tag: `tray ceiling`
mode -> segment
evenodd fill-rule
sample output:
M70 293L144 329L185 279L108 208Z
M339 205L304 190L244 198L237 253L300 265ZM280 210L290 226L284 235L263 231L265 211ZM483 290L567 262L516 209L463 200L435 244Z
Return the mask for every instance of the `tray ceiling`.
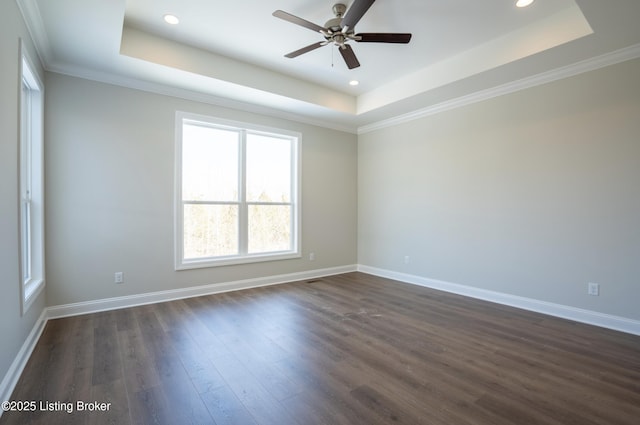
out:
M332 16L332 1L290 0L226 2L214 0L18 0L46 68L58 72L239 107L249 105L254 109L280 113L351 131L400 116L452 102L528 79L533 85L536 77L617 52L616 61L638 56L640 2L633 0L537 0L530 8L515 8L515 0L377 0L357 25L356 32L410 32L414 36L408 45L356 43L352 46L362 66L349 71L334 46L327 46L293 59L284 58L284 54L323 39L320 34L271 16L278 8L323 26ZM166 12L179 16L180 24L171 26L162 20ZM347 83L354 79L361 83L354 88Z

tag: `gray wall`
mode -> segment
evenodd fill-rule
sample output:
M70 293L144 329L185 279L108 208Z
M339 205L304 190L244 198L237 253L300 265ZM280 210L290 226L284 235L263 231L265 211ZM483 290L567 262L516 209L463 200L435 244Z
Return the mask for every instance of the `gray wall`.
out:
M45 82L45 117L47 293L39 297L24 317L20 315L18 242L18 151L19 37L24 39L34 61L38 58L15 2L4 2L0 19L0 253L0 377L4 376L45 306L84 301L354 264L360 264L638 319L637 301L640 297L640 83L640 60L632 61L535 88L359 136L280 119L48 73ZM173 158L175 109L300 131L303 135L303 259L177 272L173 270ZM602 284L601 297L587 297L585 284L591 280ZM125 272L125 285L113 284L114 271ZM313 250L317 261L307 260Z
M356 264L357 254L357 139L355 135L308 125L90 81L47 72L46 125L47 147L46 156L48 305L55 305L254 278ZM175 110L191 112L302 132L302 259L174 272L173 240L174 137ZM113 281L115 271L124 271L125 283L117 286ZM308 261L310 251L315 253L315 261Z
M640 109L640 60L634 60L527 90L359 136L359 220L359 264L592 310L640 320ZM601 283L601 297L591 297L586 294L587 282ZM409 264L404 264L405 255L411 256Z
M44 308L45 296L41 294L25 315L21 317L19 262L19 194L18 171L19 136L19 98L21 77L19 71L20 56L18 39L22 38L32 60L39 68L38 58L21 15L14 1L3 2L0 17L0 333L2 340L0 344L0 381L4 378L10 366ZM41 76L43 70L37 69Z

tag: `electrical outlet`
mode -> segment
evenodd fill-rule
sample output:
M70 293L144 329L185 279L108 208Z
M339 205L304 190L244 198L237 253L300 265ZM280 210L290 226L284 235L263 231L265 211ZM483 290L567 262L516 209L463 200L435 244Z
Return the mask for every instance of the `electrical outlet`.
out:
M315 259L315 253L313 252L312 251L309 255L309 259L310 261L314 261Z
M410 255L409 257L408 255L404 257L404 264L409 264L410 262Z
M599 292L600 286L598 283L594 283L590 282L589 284L588 282L588 295L593 296L599 296Z
M123 272L116 272L114 275L114 282L118 284L120 284L124 282L124 279Z

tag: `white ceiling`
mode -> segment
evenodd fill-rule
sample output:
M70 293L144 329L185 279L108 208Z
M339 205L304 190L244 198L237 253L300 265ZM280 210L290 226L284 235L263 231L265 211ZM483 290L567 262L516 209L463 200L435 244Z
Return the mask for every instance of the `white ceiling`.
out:
M309 121L354 132L388 120L507 91L622 60L640 56L640 0L538 0L529 8L515 8L515 0L377 0L360 21L355 32L410 32L414 36L409 44L351 43L362 66L349 71L334 46L326 46L290 60L284 54L324 39L320 34L271 16L274 10L281 9L322 26L332 15L332 0L248 0L242 1L190 0L17 0L46 68L53 71L149 90ZM181 22L176 26L167 25L161 17L168 12L177 15ZM361 81L357 88L347 85L352 78ZM348 7L354 0L344 0Z

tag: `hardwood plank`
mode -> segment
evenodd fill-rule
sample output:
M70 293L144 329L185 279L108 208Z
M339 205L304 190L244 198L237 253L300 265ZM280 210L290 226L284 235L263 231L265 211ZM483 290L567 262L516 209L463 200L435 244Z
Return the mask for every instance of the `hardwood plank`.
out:
M112 311L108 312L96 313L94 316L94 328L93 361L92 384L97 385L117 380L123 378L122 362L121 353L118 341L117 330L116 313Z
M292 396L285 405L287 409L293 417L304 418L304 425L321 425L325 424L344 425L354 423L349 421L337 410L332 408L333 406L326 403L326 398L322 395L314 391L307 391L302 393Z
M129 406L132 424L137 425L173 425L178 423L173 409L177 407L171 404L170 400L166 398L164 393L160 387L155 387L128 394Z
M414 424L422 422L418 417L413 415L411 411L405 411L399 403L384 396L374 389L366 385L362 385L351 391L351 396L360 403L380 416L385 422L389 422L401 424Z
M125 309L115 310L114 312L116 323L116 327L118 331L124 331L132 329L135 325L135 318L134 309L130 308L123 308Z
M250 412L245 407L231 389L225 385L207 389L199 394L216 425L253 425L257 424Z
M283 424L299 424L283 407L263 385L233 356L223 358L217 358L213 364L226 381L229 387L247 410L260 424L270 424L274 425Z
M118 332L119 345L122 353L123 368L124 380L129 391L135 393L155 387L159 386L160 380L153 359L148 352L140 329L136 326L123 331Z
M127 425L131 424L131 418L129 410L128 396L127 392L126 383L123 379L121 379L94 386L91 389L89 400L84 401L106 403L105 410L98 410L87 413L89 425Z
M14 391L12 399L54 401L111 401L113 410L105 413L7 412L0 417L0 424L189 424L352 424L507 425L515 424L572 425L636 425L640 412L640 337L358 273L342 275L49 321Z
M186 424L208 423L212 421L211 417L195 389L193 383L183 365L170 337L161 325L158 315L162 315L162 309L157 306L146 306L140 309L138 320L149 355L153 360L160 382L159 386L146 391L140 392L140 401L149 400L156 404L159 400L166 400L166 405L162 407L166 413L175 423Z
M242 337L235 335L229 335L221 338L223 342L230 350L234 358L240 362L243 368L249 372L262 387L269 390L270 395L274 397L277 401L282 401L296 394L300 393L303 389L293 381L289 380L286 375L280 372L273 364L279 361L286 361L286 358L279 358L274 361L269 360L268 355L263 355L264 351L261 351L262 344L258 343L257 346L248 344L244 341Z

